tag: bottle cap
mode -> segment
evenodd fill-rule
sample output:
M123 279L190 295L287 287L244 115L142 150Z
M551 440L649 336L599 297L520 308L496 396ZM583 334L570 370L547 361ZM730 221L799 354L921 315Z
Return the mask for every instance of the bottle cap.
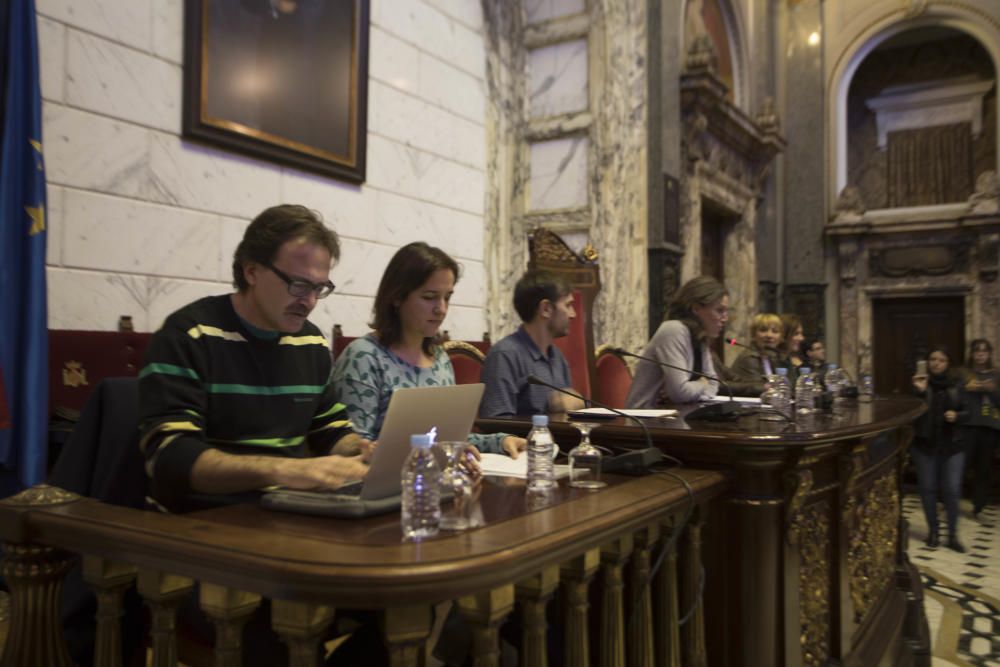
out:
M428 448L432 446L432 440L430 434L413 434L411 437L411 447Z
M532 415L532 422L533 426L539 426L543 427L548 425L548 415Z
M832 370L837 368L837 364L835 363L829 363L827 366L828 370Z
M788 368L780 367L776 369L776 373L780 376L787 376L788 372Z
M811 372L809 367L803 366L801 368L800 366L799 371L798 371L800 375L807 375Z

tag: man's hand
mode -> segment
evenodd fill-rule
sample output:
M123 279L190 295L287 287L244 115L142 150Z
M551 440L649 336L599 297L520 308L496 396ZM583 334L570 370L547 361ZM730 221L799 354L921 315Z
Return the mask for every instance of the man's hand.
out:
M293 489L309 489L336 488L349 481L362 479L367 475L368 467L362 460L362 455L347 457L336 455L300 459L280 459L276 474L277 484Z
M550 392L547 409L547 412L551 414L560 414L584 408L586 405L582 398L561 393L554 390ZM565 390L576 394L576 390L568 387Z
M508 454L513 459L518 459L519 453L525 450L527 446L527 441L523 438L515 436L506 436L501 443L502 450Z
M331 450L330 454L346 457L350 457L362 455L365 462L369 462L373 453L377 443L368 440L362 436L356 433L349 433L341 437L335 444Z

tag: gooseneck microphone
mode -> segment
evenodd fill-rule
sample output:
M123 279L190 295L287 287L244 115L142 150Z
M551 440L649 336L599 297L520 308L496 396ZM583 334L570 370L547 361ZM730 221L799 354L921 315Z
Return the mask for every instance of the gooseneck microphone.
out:
M646 441L647 450L651 450L659 454L659 450L652 447L652 440L648 428L644 422L637 417L593 399L588 399L577 393L558 386L543 380L534 375L529 375L527 379L528 384L543 386L566 395L569 395L582 401L586 404L592 404L610 411L620 416L624 417L633 421L641 427Z
M731 337L724 338L724 342L731 346L738 346L747 349L753 350L752 347L740 342L736 339Z
M719 377L691 369L685 368L642 355L636 354L622 348L614 348L612 352L646 361L664 367L702 377L715 381L725 388L730 400L726 403L715 403L698 408L685 415L684 419L699 419L724 421L734 419L742 414L743 410L735 401L732 390L728 383Z

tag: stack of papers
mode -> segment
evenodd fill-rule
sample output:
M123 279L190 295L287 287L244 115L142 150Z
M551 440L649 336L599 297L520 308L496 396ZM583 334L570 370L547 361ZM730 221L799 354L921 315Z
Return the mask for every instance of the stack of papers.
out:
M506 455L487 453L482 453L480 464L483 475L490 475L526 479L528 457L527 452L522 452L517 459L513 459ZM569 465L554 465L554 475L557 479L569 476Z
M620 416L619 413L623 413L630 416L641 418L661 418L675 416L678 410L668 409L623 409L616 412L606 408L596 407L577 410L571 411L568 414L573 417L613 417Z

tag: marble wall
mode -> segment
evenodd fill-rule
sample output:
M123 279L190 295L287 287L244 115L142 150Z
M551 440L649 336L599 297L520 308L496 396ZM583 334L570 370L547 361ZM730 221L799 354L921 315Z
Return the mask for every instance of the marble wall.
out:
M445 326L455 338L480 339L486 328L484 253L486 70L482 10L473 0L371 0L367 183L359 187L181 140L183 0L37 0L49 206L48 282L50 328L113 330L120 314L131 315L137 330L155 330L169 312L198 297L230 291L231 256L248 221L262 209L281 202L301 203L318 210L342 238L342 260L331 274L338 291L320 304L311 318L325 331L338 322L349 336L365 333L375 289L387 260L400 245L418 239L440 246L458 259L464 269Z
M487 168L487 216L488 328L494 339L509 334L520 323L510 303L511 287L527 266L528 233L540 226L556 232L577 252L589 244L597 250L602 286L594 312L595 343L609 342L637 349L646 341L645 258L647 187L646 9L644 0L526 0L522 3L485 2L488 59Z

